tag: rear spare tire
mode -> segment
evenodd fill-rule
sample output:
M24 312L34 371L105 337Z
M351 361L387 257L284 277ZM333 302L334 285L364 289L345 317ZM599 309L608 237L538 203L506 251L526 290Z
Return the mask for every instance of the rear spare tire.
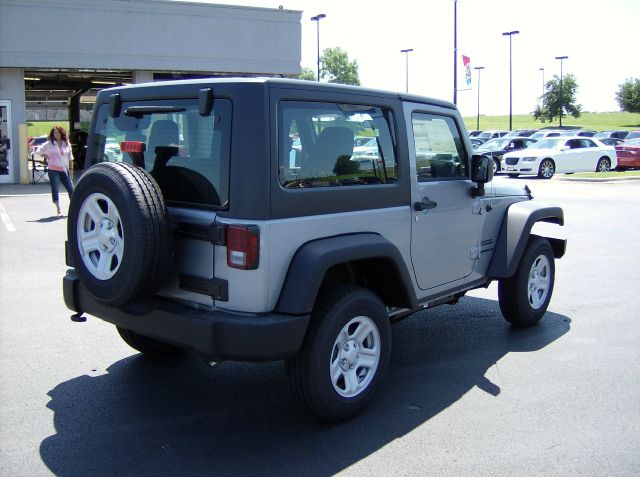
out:
M71 198L67 232L70 257L82 283L97 300L110 306L122 306L128 303L145 300L154 294L166 278L170 262L170 233L166 207L158 185L146 171L126 163L100 163L87 170L78 183Z

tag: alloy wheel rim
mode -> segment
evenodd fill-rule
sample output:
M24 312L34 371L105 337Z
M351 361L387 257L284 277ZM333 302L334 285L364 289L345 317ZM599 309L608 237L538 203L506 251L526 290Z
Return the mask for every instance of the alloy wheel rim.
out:
M528 301L532 309L539 309L544 305L550 289L551 279L550 260L544 255L540 255L534 260L529 273L527 288L528 297Z
M109 280L116 274L121 264L124 250L124 236L121 218L118 210L112 200L102 193L95 193L88 196L83 203L78 214L77 231L77 239L80 255L85 267L92 276L99 280Z
M359 316L350 320L340 331L333 345L329 365L330 377L334 390L342 397L351 398L360 394L371 384L380 361L381 351L381 344L380 335L376 325L371 319L365 316Z
M542 163L542 175L546 178L548 178L552 176L554 172L554 168L551 162L547 161L546 161Z

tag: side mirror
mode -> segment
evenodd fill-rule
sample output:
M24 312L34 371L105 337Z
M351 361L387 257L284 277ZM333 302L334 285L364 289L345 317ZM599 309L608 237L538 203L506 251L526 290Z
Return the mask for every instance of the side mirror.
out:
M484 184L491 181L494 173L493 160L491 157L484 155L473 155L471 163L471 180L478 185L476 187L472 188L471 193L473 197L482 196L484 195Z

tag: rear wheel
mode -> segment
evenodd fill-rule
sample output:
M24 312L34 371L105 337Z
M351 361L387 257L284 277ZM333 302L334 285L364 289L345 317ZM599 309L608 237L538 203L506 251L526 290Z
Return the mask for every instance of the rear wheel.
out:
M597 172L609 172L611 167L611 162L608 157L603 157L601 158L600 158L597 164L596 171Z
M301 352L295 357L287 361L287 371L294 396L299 405L320 420L337 421L353 416L364 408L374 394L387 368L390 356L391 340L390 322L385 308L378 296L366 289L354 287L343 289L333 289L319 299L312 313L312 321Z
M538 176L545 179L550 179L554 175L555 171L555 166L554 162L550 159L545 159L541 162L538 173Z
M531 237L513 277L500 280L498 290L500 309L505 319L516 326L530 326L536 324L547 310L553 292L555 270L553 252L548 241L539 237Z

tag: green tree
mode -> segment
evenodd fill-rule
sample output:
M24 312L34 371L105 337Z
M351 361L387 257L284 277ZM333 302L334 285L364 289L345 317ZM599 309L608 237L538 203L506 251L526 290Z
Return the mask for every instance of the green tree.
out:
M616 95L616 99L621 109L621 110L633 113L640 113L640 79L628 78L623 84L619 85L619 89Z
M350 61L346 52L337 47L335 48L328 48L324 50L321 59L321 77L331 83L336 83L354 85L360 85L357 60Z
M532 113L534 119L544 122L553 122L555 118L560 118L560 126L562 123L562 117L569 115L575 118L580 118L582 111L582 106L577 103L576 94L578 87L575 75L568 74L562 78L562 95L560 87L560 78L556 75L549 81L545 84L545 92L542 97L542 105L537 105L535 109Z
M316 73L312 70L311 69L306 67L302 67L302 72L298 75L294 76L294 78L298 79L314 81L316 80Z

